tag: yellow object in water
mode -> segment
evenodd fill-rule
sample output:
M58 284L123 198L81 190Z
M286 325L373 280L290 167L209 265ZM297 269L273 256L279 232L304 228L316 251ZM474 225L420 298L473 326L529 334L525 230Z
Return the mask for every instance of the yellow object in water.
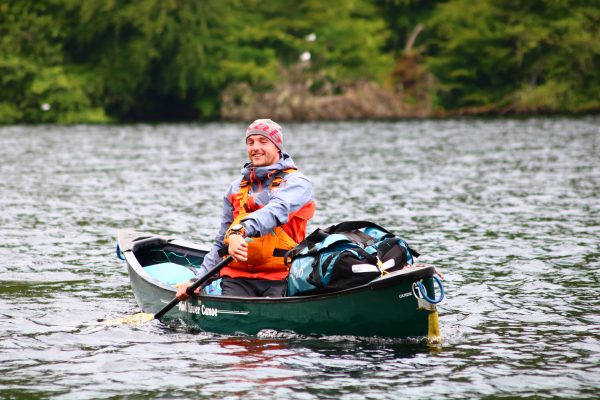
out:
M154 315L147 313L136 313L136 314L128 316L116 318L107 319L101 322L106 325L123 325L134 326L143 324L148 322L154 319Z
M441 335L439 326L438 311L433 311L429 313L428 320L428 342L432 344L436 344L441 343Z

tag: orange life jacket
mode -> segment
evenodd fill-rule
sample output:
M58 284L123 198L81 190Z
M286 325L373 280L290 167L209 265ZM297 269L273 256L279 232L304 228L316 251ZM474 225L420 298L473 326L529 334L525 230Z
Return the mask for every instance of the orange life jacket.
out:
M248 278L272 280L281 280L286 278L289 272L289 267L284 264L284 256L286 252L294 247L305 238L307 221L314 215L315 207L314 201L310 201L301 208L288 216L288 222L281 226L275 227L273 231L261 237L250 238L248 245L248 260L244 262L234 261L221 270L221 276L226 276L234 278ZM238 224L251 213L264 207L255 203L253 197L249 196L251 184L248 180L242 180L239 192L231 195L230 199L234 208L233 215L234 219L230 227ZM270 191L280 185L286 175L295 172L295 169L287 169L277 173L270 186ZM226 237L223 243L228 244L228 240Z

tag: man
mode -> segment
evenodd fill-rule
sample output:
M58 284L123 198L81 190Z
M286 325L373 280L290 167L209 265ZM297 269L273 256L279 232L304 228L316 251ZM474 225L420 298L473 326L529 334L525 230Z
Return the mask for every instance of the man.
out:
M246 149L250 161L243 166L240 177L231 184L225 196L220 228L215 244L205 258L199 273L203 274L219 262L224 255L230 254L235 260L221 270L221 288L223 296L264 297L280 297L285 295L287 285L286 278L290 269L283 262L283 254L305 238L307 221L313 216L315 208L312 184L297 168L289 155L283 149L283 138L281 126L269 119L257 119L246 130ZM183 301L189 297L185 292L190 283L178 285L177 298Z

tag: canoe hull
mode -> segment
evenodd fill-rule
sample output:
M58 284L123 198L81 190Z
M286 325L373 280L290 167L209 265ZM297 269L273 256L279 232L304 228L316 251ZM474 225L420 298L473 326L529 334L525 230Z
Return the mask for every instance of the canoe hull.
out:
M439 327L432 326L433 320L437 326L437 311L434 305L422 303L415 288L416 281L422 281L431 297L435 297L432 278L433 267L425 267L394 272L363 286L335 293L281 298L244 298L217 296L195 296L179 304L164 315L162 321L167 322L177 320L187 325L206 331L227 334L243 334L254 335L263 330L288 331L306 335L345 335L402 338L431 336L431 332L439 332ZM154 279L145 273L134 251L130 247L124 253L128 266L128 272L136 300L144 312L154 314L174 298L175 289ZM184 252L191 249L181 246ZM167 240L172 249L174 245Z

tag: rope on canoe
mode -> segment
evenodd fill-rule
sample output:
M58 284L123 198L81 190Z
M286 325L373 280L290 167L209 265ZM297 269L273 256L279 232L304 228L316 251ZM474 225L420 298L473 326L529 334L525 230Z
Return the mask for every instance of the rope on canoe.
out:
M169 257L176 257L180 259L185 259L186 265L188 267L197 267L199 262L203 260L196 261L196 263L195 263L189 259L186 255L181 255L175 252L171 251L168 252L164 250L160 249L155 249L150 251L157 253L161 253L165 259L153 260L158 263L165 261L172 262L171 258Z
M440 295L439 299L432 299L427 295L427 291L421 281L417 282L417 286L421 295L423 299L431 304L437 304L441 302L444 298L444 289L441 280L435 275L433 276L434 282L436 282L437 283L440 290Z

